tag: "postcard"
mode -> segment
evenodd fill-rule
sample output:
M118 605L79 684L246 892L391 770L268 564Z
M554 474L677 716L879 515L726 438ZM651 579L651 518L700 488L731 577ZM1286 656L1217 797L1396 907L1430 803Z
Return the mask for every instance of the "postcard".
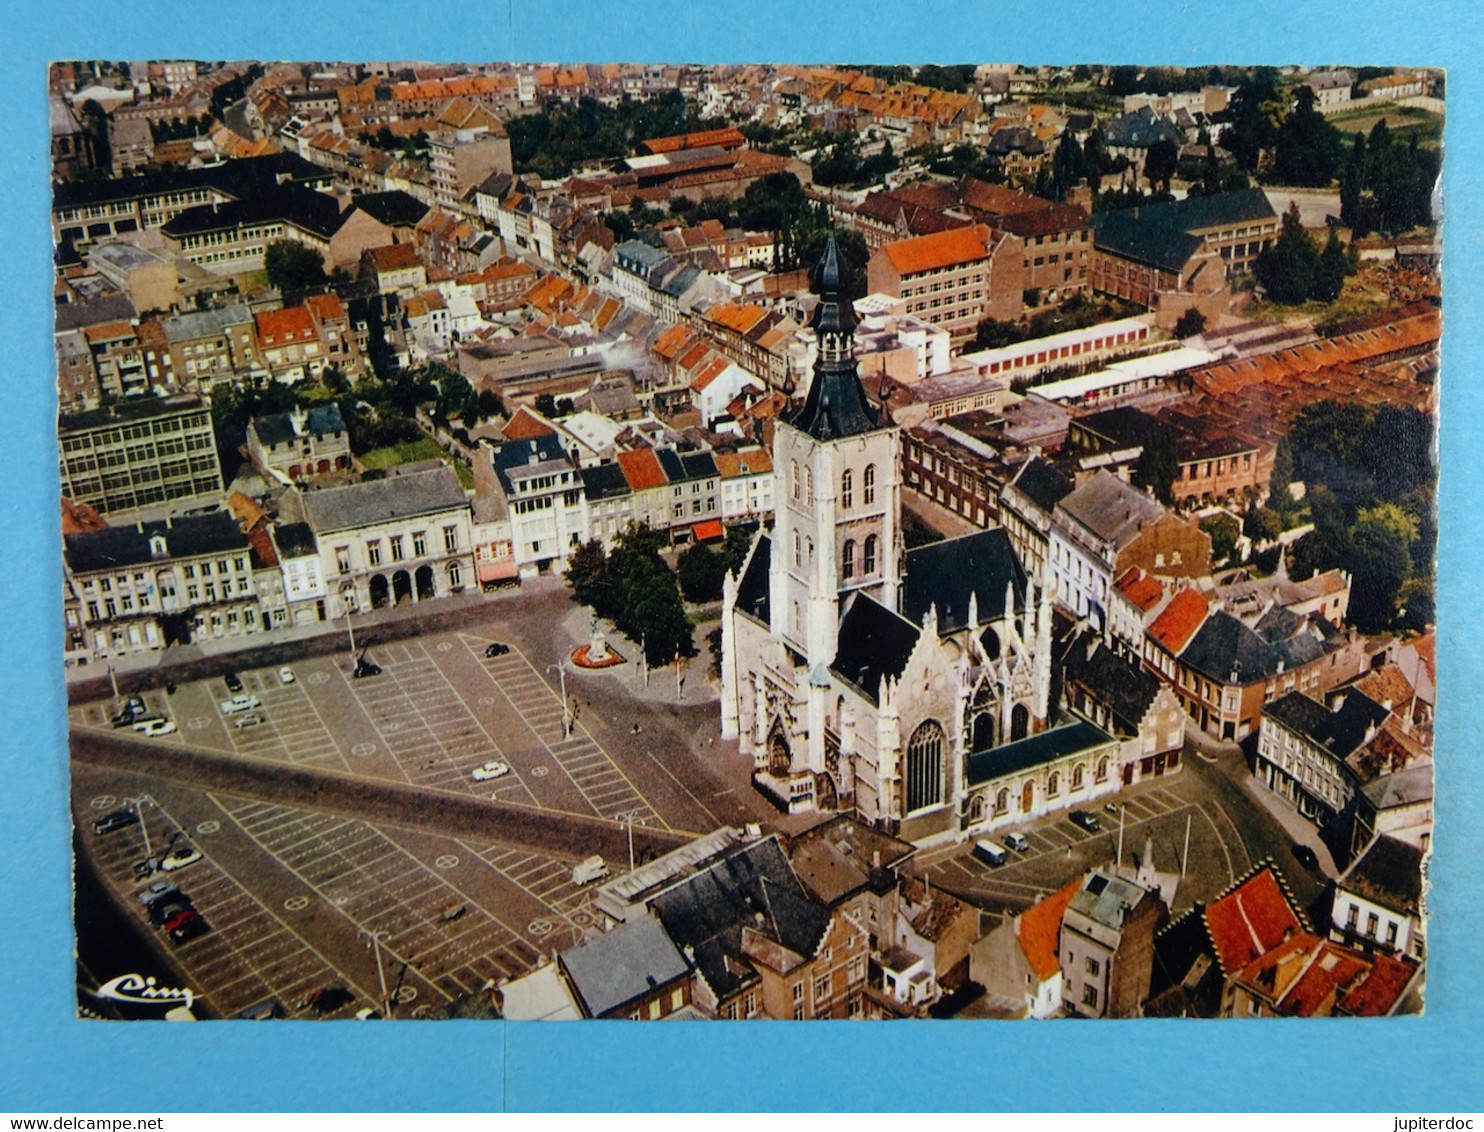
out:
M1423 1012L1437 672L1434 604L1444 71L1425 67L305 62L54 61L49 75L56 370L79 1017L88 1020L844 1020L1380 1017Z

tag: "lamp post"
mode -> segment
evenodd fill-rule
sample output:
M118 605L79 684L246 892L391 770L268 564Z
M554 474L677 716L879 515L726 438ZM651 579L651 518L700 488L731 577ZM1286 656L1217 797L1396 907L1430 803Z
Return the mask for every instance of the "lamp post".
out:
M126 799L133 807L138 817L140 829L143 837L145 861L149 860L151 856L151 845L146 822L142 807L145 802L153 803L153 799L148 795L142 795L138 797Z
M555 669L559 674L563 717L563 739L571 738L571 723L570 708L565 685L565 662L554 665L547 666L547 673Z
M358 934L367 936L374 953L384 1016L389 1020L391 1015L391 1002L386 983L380 949L380 940L389 934L385 931L372 932L366 929L359 929Z

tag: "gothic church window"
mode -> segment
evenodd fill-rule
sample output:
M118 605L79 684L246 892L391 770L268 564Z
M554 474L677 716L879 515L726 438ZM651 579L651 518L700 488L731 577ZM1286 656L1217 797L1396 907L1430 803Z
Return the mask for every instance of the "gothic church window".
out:
M911 812L938 804L942 794L942 761L944 733L937 721L927 720L912 733L907 752L907 811Z
M869 506L875 503L875 490L876 470L874 464L870 464L864 469L863 478L863 497L865 505Z
M854 577L855 567L855 544L853 540L847 540L844 544L842 550L842 577L848 579Z
M853 506L853 472L848 469L842 474L841 487L841 508L849 508Z

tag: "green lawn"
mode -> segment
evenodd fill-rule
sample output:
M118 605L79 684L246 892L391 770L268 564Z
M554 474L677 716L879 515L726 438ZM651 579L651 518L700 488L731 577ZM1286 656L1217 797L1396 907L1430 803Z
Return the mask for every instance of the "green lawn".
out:
M1391 300L1381 289L1368 286L1357 277L1347 279L1340 297L1331 304L1313 301L1292 305L1269 302L1254 302L1242 313L1255 321L1285 322L1307 317L1314 324L1344 321L1370 314L1389 305Z
M1415 134L1421 147L1435 147L1441 142L1444 121L1442 116L1418 107L1383 106L1375 108L1362 108L1331 116L1327 120L1344 134L1347 150L1351 142L1351 135L1359 132L1368 135L1377 122L1384 118L1395 142L1407 145Z
M424 436L418 440L370 450L358 458L367 469L384 469L430 459L440 459L453 467L463 487L467 490L474 487L472 471L459 461L453 459L439 447L432 438Z

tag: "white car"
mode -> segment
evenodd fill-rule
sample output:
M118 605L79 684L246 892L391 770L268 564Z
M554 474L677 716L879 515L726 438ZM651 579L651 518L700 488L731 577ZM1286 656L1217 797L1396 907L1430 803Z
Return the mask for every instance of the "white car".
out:
M159 737L175 733L178 729L176 723L168 719L159 718L134 724L134 730L146 737Z
M234 696L227 700L220 702L219 707L223 714L230 715L260 707L262 702L256 695L241 693Z
M173 871L187 866L201 860L203 856L201 852L193 846L184 845L176 848L162 858L158 866L161 871Z
M278 669L278 677L281 683L285 685L294 683L297 679L291 667L285 666Z
M511 768L506 762L499 760L491 760L473 770L472 777L474 781L485 781L502 777L508 774Z

